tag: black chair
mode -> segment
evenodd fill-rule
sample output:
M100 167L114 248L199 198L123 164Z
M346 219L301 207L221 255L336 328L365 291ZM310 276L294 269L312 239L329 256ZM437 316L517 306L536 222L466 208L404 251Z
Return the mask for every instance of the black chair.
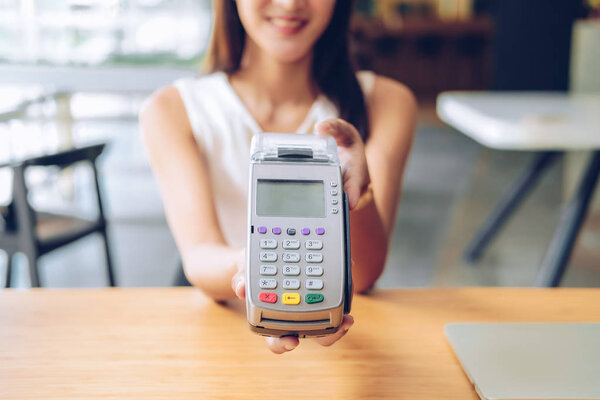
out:
M6 280L6 287L10 287L12 268L12 259L15 253L21 252L28 258L29 272L32 287L41 287L38 268L38 258L45 254L93 233L102 234L106 256L108 281L111 286L115 286L115 282L107 235L107 227L100 194L96 161L105 148L105 144L95 144L39 157L32 158L15 163L7 164L0 167L10 167L13 171L13 194L11 203L0 210L0 248L6 252L8 257ZM65 168L80 162L89 163L93 171L98 210L98 216L93 220L70 216L39 212L33 209L28 201L28 189L25 178L25 170L30 167L51 167Z

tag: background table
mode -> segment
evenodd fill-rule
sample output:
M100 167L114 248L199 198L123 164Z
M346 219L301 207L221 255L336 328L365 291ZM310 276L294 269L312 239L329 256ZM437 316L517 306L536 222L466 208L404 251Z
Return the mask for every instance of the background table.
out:
M165 398L278 399L477 399L477 395L463 372L443 334L444 323L459 321L600 321L600 289L423 289L379 291L369 296L355 296L353 314L357 322L343 340L330 348L323 348L311 341L302 341L301 346L288 354L274 355L268 351L262 338L249 332L242 302L235 302L228 306L216 304L194 288L171 288L167 289L0 290L0 397L8 399L120 398L151 399Z
M534 282L536 286L558 286L566 268L578 234L586 215L600 172L600 93L573 94L562 92L447 92L440 95L437 101L437 113L443 121L486 147L502 150L533 150L539 153L508 190L466 248L464 256L467 261L477 261L485 248L546 171L566 150L593 150L587 166L570 201L562 211L560 219Z
M176 79L184 77L192 77L198 75L198 71L193 68L181 68L156 66L136 67L88 67L45 65L32 65L4 64L0 63L0 84L21 85L40 85L55 92L70 93L81 91L116 92L151 92L163 86L172 84Z

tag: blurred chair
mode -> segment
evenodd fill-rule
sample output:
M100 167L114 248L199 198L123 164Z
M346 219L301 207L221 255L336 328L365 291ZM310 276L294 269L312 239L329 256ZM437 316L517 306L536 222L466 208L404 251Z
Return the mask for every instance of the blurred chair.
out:
M20 252L24 253L28 259L31 287L41 287L38 266L38 257L93 233L100 233L103 239L106 256L108 281L111 286L115 286L115 282L107 235L107 227L100 194L96 161L105 148L105 144L95 144L34 158L23 160L17 163L5 164L0 167L10 167L13 171L13 195L11 203L6 207L0 208L0 248L6 252L8 257L6 279L6 287L10 287L11 281L12 265L11 261L15 253ZM28 167L54 167L65 168L80 162L90 163L93 171L98 210L98 216L93 220L75 217L35 211L28 201L28 189L24 173Z

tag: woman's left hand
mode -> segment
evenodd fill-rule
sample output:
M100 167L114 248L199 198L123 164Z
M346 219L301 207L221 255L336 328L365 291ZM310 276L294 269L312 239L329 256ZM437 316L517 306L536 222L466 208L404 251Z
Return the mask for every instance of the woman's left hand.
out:
M332 136L337 142L339 156L343 175L344 189L348 197L349 205L351 210L357 205L361 195L370 182L369 174L366 160L364 144L356 128L349 123L341 119L330 119L318 123L315 128L318 134Z
M275 354L281 354L292 350L298 346L300 342L298 338L293 336L286 336L281 338L271 337L266 337L267 347ZM241 299L245 299L245 284L246 270L245 251L240 252L237 264L238 266L238 272L232 277L232 288L237 297ZM342 322L337 332L333 334L319 338L313 339L322 346L331 346L345 335L353 324L354 320L352 316L348 315L344 315Z

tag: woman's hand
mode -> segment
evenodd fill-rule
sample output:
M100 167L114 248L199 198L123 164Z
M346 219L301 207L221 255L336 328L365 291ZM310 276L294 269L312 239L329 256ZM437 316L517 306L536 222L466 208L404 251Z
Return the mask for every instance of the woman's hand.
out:
M232 288L237 297L241 299L245 299L245 289L246 267L245 252L242 250L238 262L238 270L232 279ZM281 354L292 350L298 346L300 340L296 337L288 336L280 338L267 337L266 340L268 346L271 351L276 354ZM338 331L334 334L319 338L314 339L315 341L323 346L330 346L343 337L348 331L354 322L353 316L345 315Z
M349 206L351 210L357 205L361 195L370 183L370 179L366 160L364 144L357 130L349 123L341 119L330 119L319 123L315 127L317 133L323 135L330 135L336 140L338 147L338 155L340 159L344 184L344 190L348 196Z

